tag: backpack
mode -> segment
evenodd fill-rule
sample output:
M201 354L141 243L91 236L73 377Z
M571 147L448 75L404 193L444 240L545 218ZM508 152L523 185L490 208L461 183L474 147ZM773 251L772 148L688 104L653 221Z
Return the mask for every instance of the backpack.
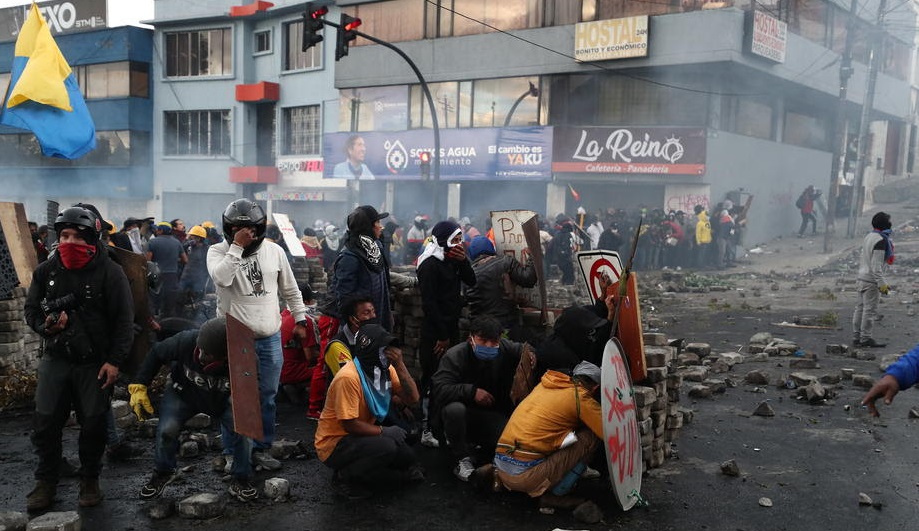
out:
M805 207L806 201L804 194L801 194L797 200L795 204L795 206L799 209L801 209Z

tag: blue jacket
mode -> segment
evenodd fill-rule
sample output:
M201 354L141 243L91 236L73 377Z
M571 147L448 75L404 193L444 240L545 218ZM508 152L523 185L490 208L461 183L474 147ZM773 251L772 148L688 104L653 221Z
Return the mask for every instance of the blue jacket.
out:
M885 375L892 375L897 381L901 390L912 386L919 382L919 345L917 345L887 369Z

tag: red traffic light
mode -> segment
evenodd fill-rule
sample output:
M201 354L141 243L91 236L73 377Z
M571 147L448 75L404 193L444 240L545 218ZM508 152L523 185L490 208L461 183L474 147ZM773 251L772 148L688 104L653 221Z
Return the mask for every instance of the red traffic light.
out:
M314 19L319 19L326 15L329 11L327 7L323 6L322 7L316 8L309 10L309 15Z
M419 158L419 160L423 163L429 163L431 160L431 153L427 151L423 151L418 154Z
M359 27L362 23L360 18L351 18L351 19L348 23L344 25L344 29L347 31L352 31Z

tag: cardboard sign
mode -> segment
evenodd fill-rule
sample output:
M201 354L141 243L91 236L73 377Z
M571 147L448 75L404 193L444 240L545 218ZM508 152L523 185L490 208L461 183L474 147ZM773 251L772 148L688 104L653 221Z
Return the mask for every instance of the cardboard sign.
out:
M527 210L509 210L505 211L491 211L491 217L497 255L510 255L524 265L531 255L536 266L538 282L536 287L530 288L515 287L515 297L520 305L543 309L545 313L546 291L541 264L542 258L542 249L538 239L538 227L536 227L536 241L533 241L533 226L538 223L537 213Z
M623 360L622 349L617 339L613 338L608 341L603 354L601 385L602 393L601 400L603 420L604 438L603 442L610 476L617 502L624 511L631 509L640 500L641 476L643 467L641 441L639 433L632 383Z
M256 441L264 438L258 381L258 358L255 350L254 333L243 323L231 315L227 314L228 365L230 377L234 431L239 434L249 437Z
M623 267L618 252L605 250L594 250L592 251L582 251L577 253L577 260L580 267L582 279L591 298L590 302L591 304L598 298L605 296L602 292L600 285L600 278L605 272L613 283L620 277Z
M291 255L297 257L305 257L306 254L294 228L287 215L279 213L273 213L272 215L276 224L279 228Z

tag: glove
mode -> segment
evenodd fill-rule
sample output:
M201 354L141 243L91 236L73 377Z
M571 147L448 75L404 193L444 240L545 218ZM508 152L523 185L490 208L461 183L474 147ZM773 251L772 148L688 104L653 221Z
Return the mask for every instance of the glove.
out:
M407 433L404 429L398 426L381 426L381 435L393 439L398 443L404 443Z
M138 420L143 421L146 416L154 414L154 410L147 393L147 386L140 384L128 384L128 390L130 394L130 406L134 412Z
M880 293L884 295L888 295L890 291L890 289L889 285L885 284L881 284L878 288Z

